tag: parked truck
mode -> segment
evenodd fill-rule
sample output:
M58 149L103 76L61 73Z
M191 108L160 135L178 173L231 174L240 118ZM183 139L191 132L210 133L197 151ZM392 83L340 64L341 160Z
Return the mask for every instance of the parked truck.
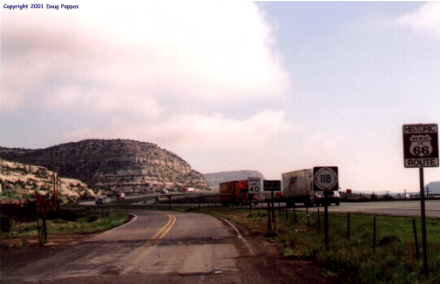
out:
M254 194L248 194L248 180L240 180L238 181L234 181L224 182L219 184L220 188L220 200L223 205L233 204L237 205L239 204L243 204L258 203L258 196Z
M325 199L323 191L314 191L313 169L304 169L285 173L282 174L283 194L283 198L286 202L288 207L293 207L295 203L304 203L305 207L310 207L316 204L317 206L322 205L333 203L339 205L340 200L340 196L338 191L329 191L327 196L327 200Z

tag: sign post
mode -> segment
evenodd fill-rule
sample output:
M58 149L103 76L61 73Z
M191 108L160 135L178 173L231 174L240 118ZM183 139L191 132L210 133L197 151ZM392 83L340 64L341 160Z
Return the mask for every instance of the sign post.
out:
M269 208L268 211L268 230L270 234L272 230L271 226L271 222L270 220L272 214L272 222L275 222L274 209L274 196L273 192L276 191L280 191L281 189L281 181L279 180L265 180L264 179L263 184L264 191L270 191L271 193L271 205L272 209L270 211L270 206L268 202L268 206Z
M420 190L421 213L422 233L423 259L425 276L429 277L428 266L427 244L426 237L426 224L425 207L424 184L424 167L439 167L438 131L438 124L409 124L407 125L403 125L403 139L404 161L404 166L407 168L419 168Z
M260 192L261 183L260 182L260 177L248 177L248 198L250 203L249 206L249 215L252 216L252 204L254 199L254 195L257 194L257 196Z
M324 201L325 211L324 215L325 219L324 221L325 231L325 244L327 248L329 242L328 229L328 204L329 206L328 197L328 192L338 190L339 186L338 181L338 167L314 167L314 176L313 174L314 180L314 190L317 191L321 190L324 191Z

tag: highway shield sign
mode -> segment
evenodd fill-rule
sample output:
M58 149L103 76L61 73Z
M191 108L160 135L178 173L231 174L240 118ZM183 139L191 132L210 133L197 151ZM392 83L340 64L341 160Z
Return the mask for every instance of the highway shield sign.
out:
M404 166L408 168L439 167L438 134L438 124L411 124L409 125L403 125L403 137L404 159Z
M314 167L314 190L317 191L321 190L326 191L333 191L338 190L338 168L336 167Z

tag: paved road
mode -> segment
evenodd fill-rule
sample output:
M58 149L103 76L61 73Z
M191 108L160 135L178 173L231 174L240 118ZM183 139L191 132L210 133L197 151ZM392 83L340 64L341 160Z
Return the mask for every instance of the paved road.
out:
M295 283L300 280L304 283L332 283L321 277L316 265L304 263L292 263L280 257L279 252L271 245L264 241L252 238L243 238L236 228L217 218L202 214L159 211L150 211L134 210L135 217L132 222L110 231L92 236L81 242L69 245L21 250L2 251L0 265L0 283L110 283L238 283ZM420 216L420 201L399 201L397 202L343 203L339 206L330 206L330 212L356 212L380 214ZM426 216L440 216L440 201L426 201ZM309 210L318 210L315 207Z
M364 202L342 203L338 206L329 206L329 212L346 212L359 213L383 215L400 216L419 217L421 216L420 201L414 200L409 201L402 201L380 202ZM436 218L440 218L440 200L426 200L425 203L425 211L426 217ZM315 207L308 209L315 211L318 209ZM320 206L320 210L324 210L324 207Z
M401 201L391 201L369 202L343 202L338 206L332 204L329 208L329 212L345 212L384 215L397 216L421 217L420 200L403 200ZM440 200L425 200L425 211L426 217L435 218L440 218ZM198 204L181 204L177 205L171 205L173 206L177 206L198 207ZM309 207L310 211L324 210L323 206L318 207ZM266 203L260 203L258 206L263 210L268 207ZM306 210L303 204L296 204L298 210ZM275 203L275 208L282 207L284 209L285 203ZM151 206L152 201L148 203L141 202L136 204L140 206L147 204ZM168 204L163 204L162 207L168 207ZM218 204L220 208L224 205ZM214 206L213 204L209 204L210 207Z
M294 272L291 264L283 263L273 246L260 240L242 238L236 228L217 218L203 214L155 211L131 211L137 216L132 222L107 232L96 235L76 244L30 249L26 251L8 251L1 254L1 283L126 283L247 283L284 283L282 279L289 279L289 274ZM310 274L310 277L319 277L319 272ZM316 283L316 279L313 279L302 283ZM318 269L312 265L306 269Z
M126 199L133 199L137 198L148 197L156 196L159 194L143 194L141 195L127 195L123 198ZM95 200L90 200L86 201L83 201L79 202L79 205L88 206L94 206L96 205ZM115 197L111 197L107 200L110 201L116 201L119 200Z

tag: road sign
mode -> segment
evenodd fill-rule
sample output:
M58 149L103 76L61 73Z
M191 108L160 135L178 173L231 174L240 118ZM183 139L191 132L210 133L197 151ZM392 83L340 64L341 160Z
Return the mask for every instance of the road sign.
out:
M404 158L404 167L409 168L439 167L438 133L438 124L411 124L409 125L403 125L403 136Z
M409 125L403 125L403 137L404 159L404 166L407 168L419 168L421 213L423 258L424 270L427 278L429 277L428 268L427 244L426 227L425 205L424 190L424 167L439 167L438 132L438 124L411 124Z
M56 203L51 199L47 199L45 200L36 200L35 203L35 207L36 213L45 213L53 211L57 210L56 209Z
M250 193L259 194L260 192L261 183L260 181L260 177L249 177L248 180L248 192Z
M338 190L338 168L336 167L314 167L314 190L317 191L317 190L332 191Z
M279 180L264 180L263 183L264 187L264 191L280 191L281 189L281 181Z

